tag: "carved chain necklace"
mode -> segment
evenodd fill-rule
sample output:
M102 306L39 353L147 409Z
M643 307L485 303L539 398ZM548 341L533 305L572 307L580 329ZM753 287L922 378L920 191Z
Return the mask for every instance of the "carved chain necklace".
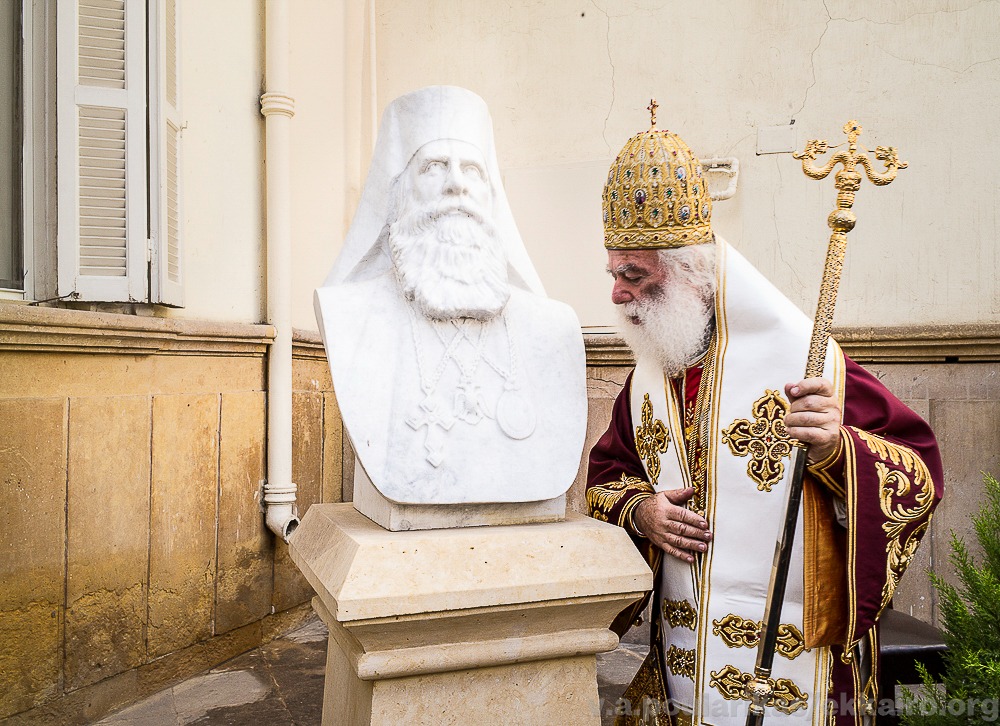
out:
M531 436L535 427L534 408L530 401L519 394L517 381L518 359L512 326L505 309L500 318L506 334L509 369L505 369L488 355L485 349L488 336L488 323L477 320L478 336L469 334L468 327L473 320L449 320L455 332L448 341L441 327L433 322L428 323L445 349L433 371L429 375L425 353L419 330L419 318L409 302L406 306L409 315L421 386L427 402L436 397L437 387L450 361L454 362L460 373L460 382L453 401L453 416L475 426L483 418L495 418L499 427L508 437L517 440ZM474 379L481 362L485 362L504 382L504 389L498 400L493 414L483 405L482 394ZM458 347L464 339L474 347L474 355L471 360L464 360L458 353Z
M431 398L435 395L437 386L447 367L449 360L453 360L453 354L463 338L459 331L452 337L451 341L445 344L445 350L432 373L428 376L424 351L418 328L418 320L411 304L407 303L406 308L410 318L412 339L414 344L421 389L427 398ZM428 323L444 344L443 335L438 331L434 322Z

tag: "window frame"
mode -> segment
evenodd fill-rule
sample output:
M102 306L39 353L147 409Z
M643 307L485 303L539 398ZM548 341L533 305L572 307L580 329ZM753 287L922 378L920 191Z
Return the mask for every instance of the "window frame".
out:
M141 52L132 57L145 84L140 140L145 161L138 200L146 218L142 232L127 240L139 253L142 265L133 273L141 283L141 292L124 301L121 296L87 293L71 285L60 285L59 268L67 263L60 237L60 223L78 226L80 217L73 215L67 223L65 184L56 183L64 172L59 167L60 134L58 113L59 77L63 72L66 50L60 47L59 21L71 16L75 27L79 0L21 0L21 107L22 111L21 198L21 256L25 270L23 290L0 288L0 301L53 302L58 300L101 303L150 303L179 307L183 305L183 256L179 260L181 279L169 290L158 279L164 256L156 245L162 236L158 228L165 197L158 160L166 143L159 118L161 114L165 52L161 42L166 0L126 0L132 9L141 8L142 20L138 35L143 43ZM177 108L173 108L173 121L179 130L183 128ZM183 254L183 234L175 234L175 243ZM178 96L180 92L179 66L175 70ZM70 79L76 80L74 58ZM175 18L174 38L180 34ZM69 201L75 209L77 200L70 197ZM176 142L179 150L181 133Z
M27 256L24 241L24 131L26 113L25 92L25 65L24 61L25 35L25 12L24 5L27 0L19 0L12 8L17 29L14 35L12 53L14 59L13 118L10 155L12 184L10 189L12 194L11 205L13 234L11 255L12 273L16 276L10 280L0 279L0 299L16 299L23 298L26 281L25 264ZM20 287L8 286L3 283L15 283L18 266L21 272Z

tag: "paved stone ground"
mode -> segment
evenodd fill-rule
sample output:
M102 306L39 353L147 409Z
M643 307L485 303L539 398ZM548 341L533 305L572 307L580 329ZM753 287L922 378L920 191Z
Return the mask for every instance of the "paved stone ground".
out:
M275 640L148 698L97 722L100 726L179 726L193 724L199 726L319 726L321 718L327 635L326 627L315 616L307 624ZM602 713L602 726L613 724L613 706L647 653L648 625L630 631L615 651L597 655L598 682Z

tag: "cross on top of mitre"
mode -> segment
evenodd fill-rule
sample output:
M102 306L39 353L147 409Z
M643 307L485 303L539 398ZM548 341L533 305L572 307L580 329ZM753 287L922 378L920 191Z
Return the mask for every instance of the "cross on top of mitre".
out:
M650 103L647 107L647 110L649 110L651 117L651 128L655 128L656 124L656 111L659 106L655 98L652 98Z

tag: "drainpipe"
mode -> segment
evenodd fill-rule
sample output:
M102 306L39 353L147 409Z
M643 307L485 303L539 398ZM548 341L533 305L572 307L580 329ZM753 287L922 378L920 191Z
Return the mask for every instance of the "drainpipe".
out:
M299 522L295 503L297 487L292 480L292 347L291 302L290 147L290 122L294 112L294 99L287 94L289 75L289 0L266 0L265 31L265 92L261 97L261 111L265 118L267 322L275 328L276 335L268 354L267 457L267 477L264 489L265 520L269 529L286 542Z

